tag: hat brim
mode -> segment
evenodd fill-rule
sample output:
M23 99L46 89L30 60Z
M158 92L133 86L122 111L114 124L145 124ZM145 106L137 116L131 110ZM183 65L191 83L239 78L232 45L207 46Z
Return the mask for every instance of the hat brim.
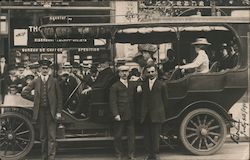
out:
M211 43L207 42L193 42L192 45L211 45Z

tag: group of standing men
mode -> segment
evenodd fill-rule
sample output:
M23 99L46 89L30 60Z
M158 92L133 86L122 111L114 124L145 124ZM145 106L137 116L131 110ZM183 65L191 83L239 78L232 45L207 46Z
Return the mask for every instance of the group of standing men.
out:
M114 119L114 146L117 160L122 159L123 154L122 143L122 135L126 128L127 133L128 145L128 159L135 160L135 130L134 126L135 112L135 100L134 98L136 94L140 94L141 99L140 106L140 122L144 127L144 136L145 144L147 155L145 159L148 160L156 160L160 159L159 154L159 140L161 129L161 125L165 118L166 94L165 90L166 88L162 82L158 78L157 66L152 63L145 66L145 72L147 72L147 76L145 80L140 82L134 82L128 81L129 67L124 65L118 68L118 72L120 79L115 83L113 85L110 90L110 106Z

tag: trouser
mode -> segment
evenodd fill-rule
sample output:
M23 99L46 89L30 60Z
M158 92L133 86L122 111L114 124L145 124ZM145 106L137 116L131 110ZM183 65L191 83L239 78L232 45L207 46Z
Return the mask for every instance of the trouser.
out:
M50 109L49 107L40 107L39 112L38 119L39 117L40 131L40 139L42 147L41 148L42 160L55 160L56 150L56 123L51 114Z
M134 122L133 120L130 120L126 121L115 121L114 124L114 148L117 155L122 155L123 151L122 143L122 139L123 133L125 130L126 129L127 136L128 150L128 155L134 154L135 150L135 133Z
M159 145L161 129L161 123L153 123L148 116L147 116L143 124L144 130L144 138L145 148L148 155L155 157L158 153L159 155Z

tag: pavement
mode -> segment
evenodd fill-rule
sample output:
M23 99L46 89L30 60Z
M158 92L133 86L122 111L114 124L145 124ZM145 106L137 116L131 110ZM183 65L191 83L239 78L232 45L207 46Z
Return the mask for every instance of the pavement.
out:
M220 151L213 155L207 156L199 156L193 155L178 147L174 149L170 149L169 147L163 147L161 148L161 152L160 154L161 160L249 160L249 142L240 142L239 144L228 142L224 144L224 145ZM112 147L106 148L80 148L74 148L75 144L72 144L71 147L61 148L60 147L57 153L56 160L112 160L114 159L113 155L113 151ZM40 160L39 152L35 149L31 154L26 157L25 160ZM136 154L137 160L142 160L144 159L143 148L138 148Z

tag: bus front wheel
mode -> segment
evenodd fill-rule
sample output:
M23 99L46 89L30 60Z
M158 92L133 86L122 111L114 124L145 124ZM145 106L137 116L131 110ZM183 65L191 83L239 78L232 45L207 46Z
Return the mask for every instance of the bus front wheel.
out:
M32 148L34 141L34 130L33 126L28 118L23 115L19 113L12 112L8 112L0 115L0 159L5 160L16 160L21 159L26 155L29 153Z
M186 149L192 153L198 155L209 155L213 154L219 150L223 145L225 141L227 133L227 130L225 122L223 118L216 112L212 110L205 108L199 108L201 109L196 109L190 112L186 115L182 121L180 128L180 137L181 141Z

